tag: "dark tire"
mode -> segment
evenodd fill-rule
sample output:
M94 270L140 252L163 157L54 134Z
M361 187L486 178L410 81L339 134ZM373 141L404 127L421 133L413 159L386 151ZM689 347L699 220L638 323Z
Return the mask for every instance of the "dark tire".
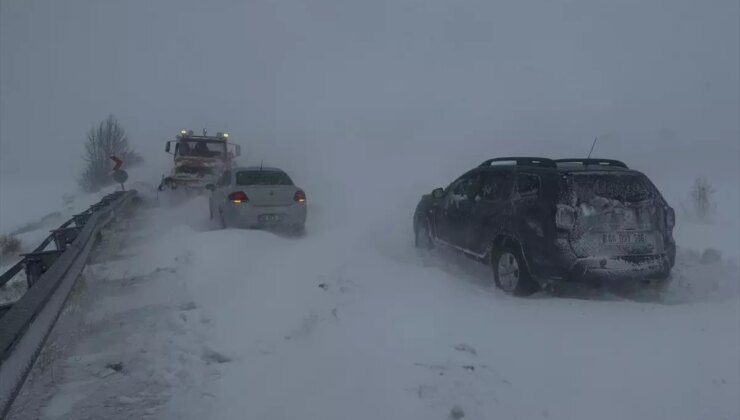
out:
M427 219L421 219L416 223L415 232L415 246L420 249L429 250L434 249L434 244L432 240L431 233L429 230L429 223Z
M305 236L306 231L305 228L305 224L299 224L291 227L290 232L292 236L299 237Z
M649 288L658 292L662 292L666 291L672 282L673 278L669 269L666 272L654 277L654 278L650 279Z
M491 251L490 262L492 268L495 285L502 290L509 294L517 296L527 296L535 293L538 289L537 283L532 279L520 250L514 246L508 246L504 247L496 247Z
M221 229L225 229L227 228L227 224L224 216L222 211L220 209L219 212L219 221Z

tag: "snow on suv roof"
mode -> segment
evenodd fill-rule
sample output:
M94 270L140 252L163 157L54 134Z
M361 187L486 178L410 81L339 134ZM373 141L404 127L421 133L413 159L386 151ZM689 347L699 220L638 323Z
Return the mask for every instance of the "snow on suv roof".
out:
M628 166L619 160L596 158L577 158L553 159L538 157L518 157L501 157L489 159L480 164L478 168L512 168L517 167L526 168L549 169L575 171L614 170L629 170Z
M579 172L590 171L588 172L597 171L618 171L622 172L629 171L633 171L630 169L625 167L602 165L585 165L577 163L558 163L557 170L563 172Z
M581 171L585 170L589 171L614 170L629 170L628 166L624 163L618 160L611 159L589 158L569 158L565 159L559 159L555 160L558 169L563 169L571 171Z
M247 167L239 167L233 168L234 173L235 172L240 171L250 171L281 172L286 172L281 169L275 167L271 167L263 166L264 167L256 166L249 166Z

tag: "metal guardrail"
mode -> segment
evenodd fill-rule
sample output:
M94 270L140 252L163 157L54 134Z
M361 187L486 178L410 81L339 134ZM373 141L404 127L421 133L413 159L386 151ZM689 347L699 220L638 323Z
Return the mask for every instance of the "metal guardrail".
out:
M137 195L135 190L111 193L84 212L76 215L51 233L33 252L23 255L23 259L0 276L0 288L24 269L28 286L26 293L14 303L0 306L0 418L5 418L55 323L79 275L87 262L89 254L101 229L113 220L118 214ZM46 249L53 241L54 249Z
M23 269L25 265L25 259L22 259L5 272L2 274L0 274L0 287L2 287ZM53 235L49 235L40 245L33 250L33 252L38 252L42 251L51 243L53 239ZM70 219L59 227L60 230L66 228L74 222L74 219Z

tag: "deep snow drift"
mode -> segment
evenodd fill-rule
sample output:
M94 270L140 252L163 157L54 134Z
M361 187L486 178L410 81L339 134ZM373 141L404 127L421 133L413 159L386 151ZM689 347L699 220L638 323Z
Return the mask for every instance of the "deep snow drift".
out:
M738 277L736 260L704 265L694 253L682 248L673 284L665 295L625 298L598 291L562 297L539 294L527 299L509 297L492 288L487 270L449 256L419 253L412 245L409 216L396 200L363 213L364 218L336 217L319 190L312 196L309 189L310 222L306 238L288 238L261 231L211 230L204 196L177 204L141 208L137 218L109 238L85 276L86 287L71 305L79 305L76 322L62 319L55 343L68 329L85 331L77 342L70 343L54 365L54 384L37 393L51 375L39 368L18 403L15 419L30 414L48 418L108 417L254 419L445 419L449 418L650 419L737 418L740 363Z

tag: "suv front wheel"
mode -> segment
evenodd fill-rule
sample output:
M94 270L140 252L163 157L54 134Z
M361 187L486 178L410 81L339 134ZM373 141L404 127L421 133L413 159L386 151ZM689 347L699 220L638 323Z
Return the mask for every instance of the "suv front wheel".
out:
M527 296L537 291L537 285L529 273L520 251L510 246L508 247L494 248L491 254L491 264L493 271L494 281L497 287L498 287L507 293L519 296Z
M415 246L422 249L426 250L430 250L435 247L431 237L431 233L429 229L429 223L428 219L424 218L418 218L417 225L415 231Z

